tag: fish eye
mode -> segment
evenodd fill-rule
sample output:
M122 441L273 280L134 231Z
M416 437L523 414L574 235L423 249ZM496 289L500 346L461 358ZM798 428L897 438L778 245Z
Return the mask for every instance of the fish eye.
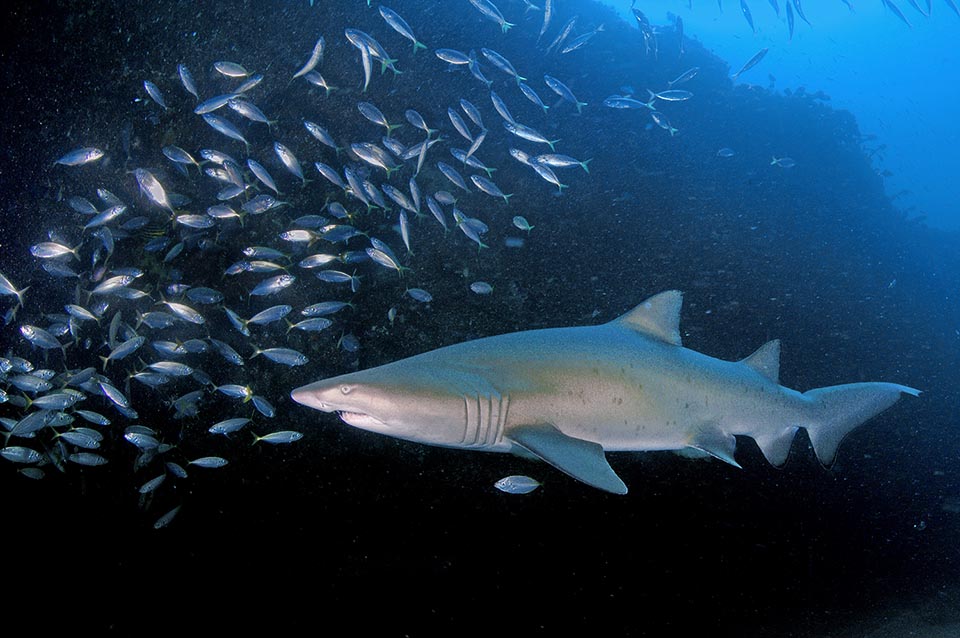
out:
M346 385L341 385L340 387L341 393L345 395L349 394L352 390L354 386Z

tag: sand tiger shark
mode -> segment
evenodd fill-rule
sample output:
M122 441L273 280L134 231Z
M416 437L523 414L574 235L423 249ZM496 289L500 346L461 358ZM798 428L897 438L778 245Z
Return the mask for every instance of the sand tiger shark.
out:
M602 325L531 330L483 338L443 347L378 367L318 381L291 392L296 402L324 412L336 412L348 425L410 441L455 448L516 453L536 457L586 484L618 495L628 490L606 460L605 451L690 450L740 467L734 457L738 436L753 437L767 460L776 467L785 464L796 432L805 428L818 460L827 467L834 462L840 442L850 431L894 404L902 394L919 395L919 391L903 385L883 382L852 383L799 392L779 385L779 341L770 341L741 361L723 361L682 346L679 327L682 294L676 290L653 296L623 316Z

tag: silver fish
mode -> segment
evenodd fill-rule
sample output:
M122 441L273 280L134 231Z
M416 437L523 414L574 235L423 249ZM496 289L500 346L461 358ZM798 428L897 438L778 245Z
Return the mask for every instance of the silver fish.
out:
M78 166L87 164L99 160L104 156L104 152L100 149L93 147L82 147L66 153L54 163L67 166Z
M541 483L530 477L523 475L513 475L502 478L493 485L500 491L511 494L528 494L540 487Z
M289 348L268 348L262 350L257 347L253 357L261 355L274 362L289 366L297 366L304 365L309 362L309 358L297 351Z
M413 51L414 55L420 47L426 50L427 46L417 40L412 30L405 20L395 12L382 5L379 8L379 13L391 28L404 37L413 42Z
M255 444L261 441L272 444L286 444L297 441L303 438L303 434L299 432L286 430L287 431L279 431L270 433L262 436L254 435L254 444Z
M194 465L205 468L221 468L228 464L227 460L218 456L207 456L194 459L188 462L188 465Z
M301 69L294 74L292 79L295 79L304 75L312 71L320 61L322 58L325 46L325 41L322 35L320 36L317 41L308 60Z

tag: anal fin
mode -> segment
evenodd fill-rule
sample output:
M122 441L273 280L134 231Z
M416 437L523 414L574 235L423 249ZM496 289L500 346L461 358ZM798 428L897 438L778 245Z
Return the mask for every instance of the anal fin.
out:
M576 479L599 489L616 494L627 494L627 488L608 463L601 445L565 435L551 423L519 426L511 429L508 435L509 439L546 462Z

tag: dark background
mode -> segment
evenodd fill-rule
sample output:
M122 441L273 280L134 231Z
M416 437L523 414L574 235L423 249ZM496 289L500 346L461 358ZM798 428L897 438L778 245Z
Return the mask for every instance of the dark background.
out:
M956 425L958 239L908 219L888 202L852 116L831 110L822 96L772 94L758 87L731 87L726 66L690 41L680 61L671 27L661 29L659 59L645 55L638 31L590 2L563 3L545 40L571 15L580 14L577 35L604 21L606 30L581 52L546 57L534 44L541 20L516 2L498 3L517 28L506 35L464 2L392 2L429 47L494 48L513 62L550 105L549 89L533 80L546 73L563 78L588 106L579 117L570 105L558 105L544 118L488 63L485 70L518 119L543 128L561 152L592 159L589 175L569 169L563 196L505 154L511 145L481 85L465 72L449 73L430 51L417 53L360 0L351 2L58 2L7 6L2 19L17 36L4 40L0 69L4 98L0 171L2 270L20 285L36 285L23 314L38 317L51 299L72 294L72 286L46 277L25 251L50 229L70 229L76 218L61 199L104 185L135 201L136 184L126 170L145 165L182 187L159 151L162 144L242 150L199 121L175 75L178 62L190 65L205 97L220 91L210 68L215 59L233 59L268 76L255 102L279 122L273 131L245 124L253 150L289 191L298 213L316 212L330 192L322 178L298 192L269 149L274 138L297 148L305 165L335 159L306 138L300 119L322 119L343 143L372 137L354 104L371 99L394 121L412 106L457 142L444 112L463 96L480 105L492 133L477 155L499 168L493 179L513 197L508 207L479 193L462 198L463 208L490 223L490 250L480 253L456 229L447 238L431 219L418 225L410 281L370 268L344 330L356 333L364 347L355 356L337 349L334 336L308 343L312 364L303 370L249 363L248 375L268 387L279 412L276 429L299 429L308 435L294 447L250 447L248 438L212 443L196 434L221 417L222 402L182 427L185 450L229 456L231 465L166 487L150 503L138 503L136 488L150 476L132 474L130 447L117 442L111 464L31 481L2 466L5 609L11 626L134 631L269 629L326 632L336 626L397 636L490 631L553 635L566 630L653 636L700 629L743 636L843 636L849 626L918 604L929 623L956 619L959 515L941 509L944 499L960 495ZM611 497L520 458L428 448L361 432L284 399L288 390L307 381L492 333L611 320L652 294L671 287L686 291L681 325L686 346L720 358L739 359L770 338L783 339L781 383L799 390L861 380L894 381L923 389L849 437L831 471L820 467L801 434L785 469L770 468L749 439L737 451L743 470L663 453L609 455L631 494ZM605 109L601 100L631 84L640 96L693 66L701 66L691 101L661 107L681 131L675 138L649 124L646 112ZM359 57L341 35L345 25L371 32L398 60L401 76L375 74L368 94L361 94ZM287 82L322 32L330 49L320 70L340 89L329 96ZM66 171L51 164L66 150L87 144L103 146L109 155L96 170ZM529 473L545 482L532 496L508 497L491 486L508 473ZM524 214L536 227L521 251L502 248L513 214ZM187 256L184 271L218 273L236 257L227 250L215 256ZM160 399L145 397L138 406L143 424L164 428L171 415ZM161 85L171 109L164 113L142 98L144 78ZM404 285L428 288L436 300L425 308L403 296ZM13 324L2 332L2 347L29 354ZM495 296L477 297L465 289L477 277L495 284ZM418 178L425 192L452 187L435 171ZM179 503L183 507L169 528L153 530L156 517ZM785 148L798 164L788 172L768 165ZM401 309L394 327L384 317L392 304ZM722 162L715 153L727 145L738 154ZM125 255L132 266L142 257L130 246ZM454 162L444 149L427 159ZM383 234L389 221L365 222ZM243 296L227 282L228 300ZM212 198L197 185L198 202Z

